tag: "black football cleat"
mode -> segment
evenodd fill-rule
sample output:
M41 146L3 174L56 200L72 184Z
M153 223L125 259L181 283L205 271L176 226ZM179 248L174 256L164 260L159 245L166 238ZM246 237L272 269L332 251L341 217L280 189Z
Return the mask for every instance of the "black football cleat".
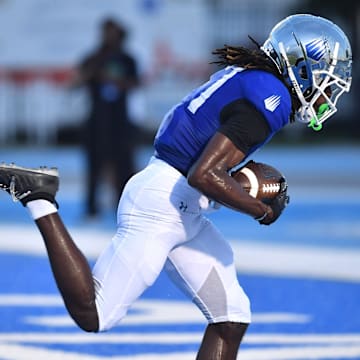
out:
M58 207L55 197L59 187L59 174L57 168L40 167L38 168L28 168L17 166L14 164L10 164L0 163L0 189L1 189L9 193L14 201L20 201L25 206L27 202L39 199L44 199L53 203Z

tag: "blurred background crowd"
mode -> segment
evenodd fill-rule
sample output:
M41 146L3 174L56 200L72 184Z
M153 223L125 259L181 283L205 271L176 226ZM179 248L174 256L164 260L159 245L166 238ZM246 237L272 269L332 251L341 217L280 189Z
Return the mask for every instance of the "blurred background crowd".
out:
M62 1L36 0L0 0L0 148L10 147L83 146L88 162L88 191L87 210L90 215L97 212L93 197L103 161L98 158L107 159L106 165L115 183L119 184L132 173L131 154L138 146L151 145L154 133L164 114L192 88L204 81L213 70L211 50L224 45L251 45L248 35L262 43L275 23L290 14L307 12L327 17L342 27L352 43L354 59L352 91L340 99L338 112L325 126L326 133L320 136L301 124L288 127L273 141L282 144L296 144L305 142L358 143L360 138L360 123L357 118L356 97L359 92L358 57L360 30L360 3L346 0L339 1L329 0L253 0L249 1L227 0L112 0L103 1L93 0Z

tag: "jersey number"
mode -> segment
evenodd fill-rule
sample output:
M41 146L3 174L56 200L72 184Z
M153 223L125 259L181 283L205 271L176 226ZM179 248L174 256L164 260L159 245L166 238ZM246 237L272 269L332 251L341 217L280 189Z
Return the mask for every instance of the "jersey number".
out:
M225 69L214 74L212 78L203 86L196 90L199 94L191 100L187 108L194 115L198 109L205 103L207 99L228 80L234 76L237 73L243 70L242 68L229 67Z

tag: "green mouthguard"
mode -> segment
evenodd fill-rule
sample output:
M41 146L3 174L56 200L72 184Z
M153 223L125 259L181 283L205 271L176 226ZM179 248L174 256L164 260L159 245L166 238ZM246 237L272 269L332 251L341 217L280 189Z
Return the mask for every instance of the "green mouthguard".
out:
M320 131L322 128L322 124L317 124L317 120L316 118L312 118L307 126L313 129L315 131ZM329 105L326 103L320 105L317 114L317 118L320 119L321 119L322 115L329 109Z

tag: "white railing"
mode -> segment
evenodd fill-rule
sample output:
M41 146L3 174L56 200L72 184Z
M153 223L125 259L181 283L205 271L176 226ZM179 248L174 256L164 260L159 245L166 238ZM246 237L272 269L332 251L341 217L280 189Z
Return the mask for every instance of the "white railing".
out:
M73 89L68 86L71 77L72 71L68 69L63 69L37 70L31 69L13 70L3 70L0 74L0 144L6 144L15 142L19 136L25 138L27 142L37 144L50 144L56 141L56 133L60 126L65 126L70 123L73 124L83 120L88 108L88 103L86 94L83 88Z

